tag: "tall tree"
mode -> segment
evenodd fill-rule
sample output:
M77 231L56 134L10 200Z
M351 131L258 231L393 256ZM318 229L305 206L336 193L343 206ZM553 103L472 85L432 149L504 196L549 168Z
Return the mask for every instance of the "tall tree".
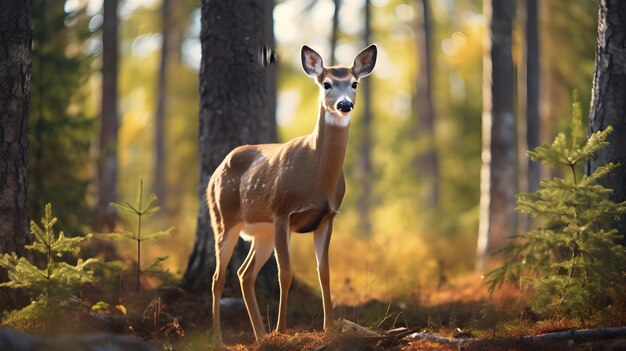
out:
M358 200L357 205L359 213L359 230L365 235L370 235L372 230L370 215L372 187L373 169L371 155L372 133L371 129L372 121L371 88L372 79L362 85L363 114L361 118L361 138L359 148L359 154L361 189ZM363 38L365 46L371 45L371 6L369 0L365 0L364 7L365 16Z
M266 16L271 16L267 6L261 2L253 2L241 0L226 1L216 0L201 0L201 36L202 56L199 79L200 84L199 139L200 167L199 208L195 245L189 259L183 283L188 290L201 291L209 291L215 266L214 241L206 200L206 187L213 172L231 150L240 145L264 143L271 141L271 123L268 117L269 99L264 66L259 62L258 55L260 47L266 40ZM239 268L247 253L241 239L231 259L227 281L237 282L234 266Z
M273 20L274 0L264 0L265 12L265 23L264 32L266 37L265 40L265 44L269 49L269 60L266 64L266 77L268 100L267 116L269 119L270 127L270 142L278 142L278 135L276 119L277 84L277 65L273 64L278 58L274 49L275 43L275 38L273 28Z
M484 14L488 24L485 33L483 61L483 110L482 123L483 141L482 158L480 212L476 267L478 271L483 270L487 256L505 245L509 237L514 234L516 225L515 198L517 180L516 167L516 123L513 111L514 105L514 68L512 58L512 24L515 11L515 0L485 0L483 4Z
M332 21L331 35L330 42L330 66L336 65L336 49L338 41L339 31L339 19L341 4L341 0L334 0L334 11Z
M526 68L526 146L529 150L533 150L539 146L541 129L539 108L540 98L540 63L539 59L540 55L539 30L539 12L537 0L526 0L526 51L525 49ZM527 180L528 192L533 192L539 189L540 173L540 164L527 158Z
M21 256L27 254L24 246L30 242L28 203L27 199L28 183L28 129L30 102L31 56L32 31L31 26L31 2L20 0L0 0L0 254L14 252ZM16 295L6 287L0 290L0 311L16 303ZM0 282L7 281L7 276L5 270L0 270Z
M28 126L30 107L31 49L32 34L31 23L31 1L15 0L1 0L0 5L0 195L0 253L16 252L20 255L25 255L24 245L30 241L28 222L27 190L28 186Z
M589 134L605 129L608 125L612 125L615 131L608 136L609 146L598 153L595 158L590 159L587 164L586 173L590 174L599 167L609 162L620 163L619 167L603 178L602 183L605 186L614 190L612 197L614 201L626 201L626 50L624 49L626 41L626 2L619 0L600 0L598 15L598 35L596 43L596 52L589 121ZM616 224L621 233L626 236L626 215L622 215L620 221Z
M165 191L166 187L165 180L165 117L167 105L167 90L168 78L167 74L169 61L170 48L169 41L170 39L169 34L170 28L169 24L170 20L170 0L162 0L161 15L162 26L161 30L162 36L161 59L158 73L157 94L157 102L155 116L154 142L155 152L153 170L153 191L161 201L161 203L166 204L165 199Z
M538 17L538 5L537 0L525 0L519 16L524 23L525 31L525 38L521 45L523 62L518 67L518 97L519 105L518 136L519 172L519 192L533 192L539 189L540 171L540 163L531 160L526 154L526 150L534 150L539 144L541 128L539 111L540 85L540 77ZM519 229L522 233L530 228L531 216L520 212L519 217Z
M415 80L415 95L413 100L417 123L418 127L417 136L419 140L429 140L427 148L417 157L416 166L418 174L426 181L427 193L425 200L428 207L437 208L439 202L438 161L435 143L435 130L434 126L435 116L432 93L433 92L432 67L432 51L431 47L432 37L432 30L429 0L418 0L417 2L421 10L421 21L416 21L417 25L416 32L416 39L418 59L418 69L417 76Z
M97 206L98 216L95 227L97 231L113 230L115 223L115 213L109 203L116 201L118 164L117 151L119 122L117 105L118 91L117 75L118 71L118 0L108 0L103 2L102 52L102 85L99 148L97 187Z

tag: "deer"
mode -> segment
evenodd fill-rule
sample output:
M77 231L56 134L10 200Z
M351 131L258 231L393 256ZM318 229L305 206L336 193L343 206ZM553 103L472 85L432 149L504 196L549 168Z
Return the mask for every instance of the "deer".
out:
M301 59L304 72L315 80L319 88L320 107L315 128L311 134L299 137L281 144L241 145L229 153L211 176L206 192L212 227L215 238L216 266L212 283L213 340L221 344L220 301L225 284L226 269L239 237L251 242L248 255L237 272L244 301L257 342L266 335L255 294L255 279L273 251L277 262L280 293L276 332L285 333L287 329L286 323L288 294L292 279L289 246L291 233L312 233L317 264L318 277L321 290L325 332L331 330L334 322L329 280L329 245L335 216L338 212L345 193L343 166L347 146L350 118L356 101L357 89L360 79L370 74L374 68L377 56L377 46L372 44L357 54L351 67L343 66L324 67L322 57L315 51L306 45L301 48Z

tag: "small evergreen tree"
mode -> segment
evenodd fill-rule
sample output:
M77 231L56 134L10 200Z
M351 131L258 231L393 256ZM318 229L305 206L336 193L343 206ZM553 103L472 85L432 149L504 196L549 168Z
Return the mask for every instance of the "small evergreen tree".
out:
M150 195L147 202L143 203L143 181L140 177L138 185L136 206L134 206L127 202L125 204L111 203L112 206L124 213L129 213L137 217L137 224L135 232L129 231L114 233L98 234L98 238L113 240L118 240L123 239L135 241L137 245L136 290L139 291L140 287L141 261L141 243L145 241L157 241L169 237L174 227L170 227L165 230L142 235L142 220L145 215L152 214L158 211L160 207L156 206L157 195L153 194ZM157 257L153 263L149 266L147 271L156 276L165 276L163 268L161 264L168 257Z
M543 221L541 227L518 236L515 241L499 253L509 256L506 264L486 274L486 281L491 291L508 279L514 279L535 289L530 301L534 308L544 308L554 315L561 313L580 317L593 309L608 305L615 298L620 296L620 289L623 285L626 266L626 251L616 241L623 236L612 225L626 210L626 203L615 203L610 199L612 191L597 183L601 178L618 166L610 163L598 168L589 176L581 176L584 163L600 150L608 145L606 139L612 130L611 126L593 134L585 141L579 102L574 102L571 129L568 135L560 132L551 145L543 145L528 153L532 160L542 162L545 166L553 168L564 166L572 173L570 178L543 179L538 191L531 193L518 194L518 211L525 212Z
M45 211L40 225L31 220L30 229L34 238L33 244L24 246L26 249L41 253L45 256L45 265L40 268L23 257L18 257L15 253L5 254L0 258L0 267L6 269L10 280L0 285L15 288L20 288L33 297L31 304L20 310L9 313L2 323L24 328L46 328L50 318L58 318L58 313L66 306L79 284L93 280L93 274L89 266L97 260L92 258L85 260L78 259L77 263L73 265L60 260L61 256L67 253L76 254L80 251L79 244L91 236L67 238L61 230L58 235L52 230L57 221L52 212L52 206L49 202L45 207Z

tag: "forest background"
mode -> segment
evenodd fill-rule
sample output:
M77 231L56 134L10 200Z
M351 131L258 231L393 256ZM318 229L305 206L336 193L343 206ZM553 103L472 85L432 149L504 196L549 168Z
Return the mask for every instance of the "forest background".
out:
M431 58L429 91L432 98L433 132L425 132L420 123L420 68L424 61L420 39L423 34L423 8L420 1L371 0L371 41L380 45L376 72L365 84L371 84L371 155L362 155L361 142L367 133L359 122L365 109L357 103L345 167L348 189L331 247L331 271L333 294L338 303L358 303L427 291L475 270L480 191L483 40L485 25L481 1L430 1ZM200 10L197 1L170 1L167 27L162 27L162 2L153 0L120 0L118 12L119 54L119 124L117 189L108 189L119 199L134 199L138 177L143 177L146 188L157 192L162 210L147 226L176 226L170 238L144 248L146 262L160 256L170 256L164 263L176 276L182 276L194 244L198 209L198 78L200 63ZM98 217L96 176L99 157L98 142L102 81L102 1L33 1L33 51L29 207L31 218L41 218L45 202L53 203L63 229L73 235L91 232ZM317 113L317 88L301 71L299 49L304 43L316 49L328 63L332 51L338 63L347 64L363 46L365 1L344 0L338 12L336 44L332 46L334 1L291 0L276 3L273 11L275 47L279 55L276 94L276 121L278 140L284 141L312 131ZM540 142L548 142L569 123L573 91L577 91L584 112L589 110L597 27L597 1L539 1ZM292 243L294 274L312 286L316 284L315 258L308 236L294 235ZM520 4L513 25L512 56L518 78L524 62L524 10ZM519 190L526 188L524 134L510 136L511 143L519 142ZM421 171L421 157L434 151L438 166L435 179ZM515 113L520 127L525 124L523 105L516 99ZM166 80L158 80L163 54L167 55ZM117 244L122 255L131 253L135 247ZM518 93L525 89L524 81L512 84ZM163 137L160 151L155 145L158 133ZM156 122L159 108L163 110L162 125ZM363 168L362 159L371 158L371 167ZM546 169L541 176L551 176Z

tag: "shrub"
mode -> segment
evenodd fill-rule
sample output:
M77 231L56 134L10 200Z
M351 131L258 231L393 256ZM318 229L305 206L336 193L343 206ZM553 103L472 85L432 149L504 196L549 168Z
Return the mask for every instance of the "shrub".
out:
M23 290L32 297L31 304L20 310L11 312L5 316L3 323L21 328L47 328L51 318L58 318L58 313L68 304L77 288L81 283L93 280L93 274L90 267L96 260L92 258L85 260L78 259L74 265L60 260L64 254L77 254L80 250L79 244L92 236L88 235L80 237L66 237L62 231L55 235L53 228L58 221L52 211L52 205L48 203L45 207L44 215L40 225L31 220L30 229L34 237L33 244L24 246L29 250L45 255L45 263L41 269L24 257L18 257L14 252L0 256L0 266L8 271L9 281L0 285Z
M608 145L606 138L613 131L611 126L595 133L585 140L579 103L574 103L571 131L567 134L559 133L551 145L543 145L528 153L532 160L539 161L549 168L566 167L571 174L569 178L544 179L540 183L540 189L532 193L522 193L518 195L517 210L528 213L533 217L541 220L542 226L516 237L513 242L500 252L508 258L504 265L486 274L486 281L491 291L509 279L517 281L523 286L531 286L534 290L530 302L534 308L545 309L555 315L559 313L580 317L588 313L591 309L604 307L620 296L620 289L623 285L626 266L626 254L624 248L616 242L625 234L611 228L613 221L619 220L619 215L626 212L626 203L616 203L611 200L612 190L599 184L599 180L618 166L610 163L598 168L590 175L580 175L584 163L600 150Z

